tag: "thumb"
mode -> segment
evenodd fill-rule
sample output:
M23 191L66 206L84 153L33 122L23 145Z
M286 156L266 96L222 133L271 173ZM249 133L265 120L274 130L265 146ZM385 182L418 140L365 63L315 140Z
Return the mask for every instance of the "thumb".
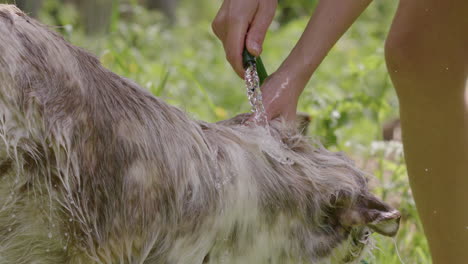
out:
M254 19L251 24L249 30L247 34L246 43L246 47L249 52L253 55L257 57L261 54L262 50L263 43L268 29L274 17L277 4L277 0L270 1L260 1L260 3L256 13Z

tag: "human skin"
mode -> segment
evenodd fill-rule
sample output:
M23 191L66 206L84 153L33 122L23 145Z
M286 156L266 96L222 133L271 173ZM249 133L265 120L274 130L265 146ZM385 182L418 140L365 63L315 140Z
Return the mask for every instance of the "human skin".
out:
M253 56L259 56L262 51L262 45L269 26L273 20L277 4L277 0L224 0L221 7L212 24L213 31L218 38L222 41L226 54L226 58L239 76L243 79L244 71L242 64L242 53L245 46Z
M468 70L468 2L464 0L441 1L437 0L401 0L386 45L386 58L388 69L399 98L405 156L411 187L430 247L434 263L465 263L468 258L468 141L468 107L464 96ZM270 76L262 87L264 105L269 119L281 117L288 121L294 121L299 96L315 71L332 47L369 4L370 0L326 0L319 3L303 34L290 54L274 74ZM223 42L229 62L242 78L241 55L245 42L249 51L255 55L260 55L265 32L275 13L257 10L271 10L266 5L270 4L276 8L276 0L225 0L213 24L213 30ZM256 31L249 31L249 24Z
M430 247L434 263L467 263L468 259L468 109L464 95L468 72L468 1L464 0L441 1L437 0L402 0L399 7L386 44L386 58L388 70L399 98L403 140L406 160L411 187Z
M262 88L264 105L269 119L281 116L287 120L295 120L296 111L298 98L315 70L336 42L369 4L371 0L355 0L351 1L333 0L319 1L316 9L303 34L290 54L276 72L268 78ZM274 12L264 5L270 4L276 8L276 1L268 0L225 0L213 23L213 30L223 43L227 58L239 76L243 77L242 58L242 53L244 46L244 40L246 40L247 49L254 55L259 56L262 49L253 47L261 47L268 27L274 16ZM258 10L256 13L247 10ZM256 16L266 17L260 19ZM262 12L259 10L267 10Z

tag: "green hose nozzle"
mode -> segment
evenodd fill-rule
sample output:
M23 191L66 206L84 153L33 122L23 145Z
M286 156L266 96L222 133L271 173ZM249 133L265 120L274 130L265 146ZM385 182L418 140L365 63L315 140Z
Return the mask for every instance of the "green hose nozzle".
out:
M256 65L256 67L260 82L260 85L262 85L268 76L267 72L263 63L261 57L256 57L249 53L247 49L245 48L243 52L243 66L246 70L249 66Z

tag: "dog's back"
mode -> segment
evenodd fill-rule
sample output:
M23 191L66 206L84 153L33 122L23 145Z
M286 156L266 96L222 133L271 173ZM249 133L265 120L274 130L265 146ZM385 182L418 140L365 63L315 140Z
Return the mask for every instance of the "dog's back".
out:
M310 144L301 136L278 123L272 123L271 131L238 125L237 119L216 125L191 120L180 110L164 103L133 83L103 68L95 57L67 43L59 36L12 6L0 5L0 135L2 139L0 149L0 263L221 263L287 263L293 260L311 262L331 257L341 261L351 261L359 257L371 230L390 236L396 233L398 213L368 194L364 176L343 156ZM342 248L342 252L331 254L334 248Z

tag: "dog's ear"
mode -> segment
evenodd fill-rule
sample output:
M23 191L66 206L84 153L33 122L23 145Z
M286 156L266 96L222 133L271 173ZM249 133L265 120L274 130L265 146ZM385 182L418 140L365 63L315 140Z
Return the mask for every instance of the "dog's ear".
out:
M309 125L310 125L312 119L310 115L306 113L300 112L297 113L296 121L296 125L299 132L304 135L307 135Z
M230 126L241 125L243 124L250 118L251 114L252 113L242 113L244 114L240 114L232 118L225 120L217 122L217 124L226 126Z
M351 206L339 210L339 220L342 226L346 227L363 226L367 226L372 230L382 235L391 237L395 236L399 228L399 224L401 215L397 210L388 205L369 193L365 193L358 198Z

